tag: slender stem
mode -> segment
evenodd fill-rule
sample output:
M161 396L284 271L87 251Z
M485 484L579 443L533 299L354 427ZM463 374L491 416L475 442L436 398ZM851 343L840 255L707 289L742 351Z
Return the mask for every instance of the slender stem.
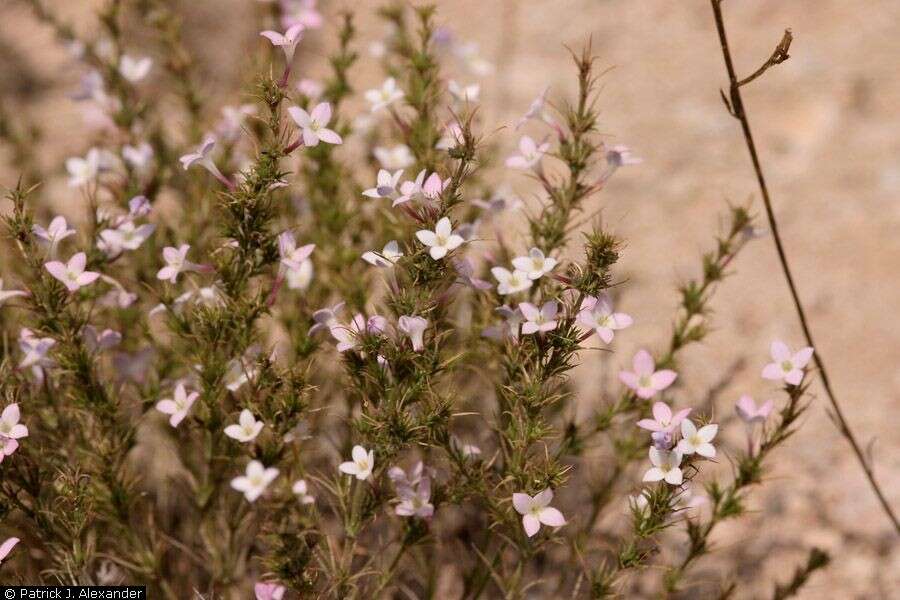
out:
M747 148L751 158L764 204L770 228L784 276L787 282L792 298L807 344L817 349L813 357L821 381L833 409L835 423L840 433L850 445L869 482L872 489L899 535L900 533L900 522L888 502L875 477L855 436L851 430L833 390L821 353L814 343L805 312L796 287L778 228L770 196L756 148L748 117L745 111L740 90L741 83L737 77L728 43L721 7L722 0L711 0L711 2L722 52L730 83L730 112L740 122Z

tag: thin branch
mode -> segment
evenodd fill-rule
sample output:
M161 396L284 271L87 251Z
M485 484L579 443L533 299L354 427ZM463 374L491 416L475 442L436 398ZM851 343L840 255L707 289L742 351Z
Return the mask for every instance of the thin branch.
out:
M832 407L834 420L839 432L849 443L875 494L899 535L900 523L878 483L862 449L845 418L832 387L829 376L820 352L813 339L804 308L798 293L779 231L771 200L740 91L741 86L755 79L771 66L787 59L792 36L788 29L768 61L756 72L742 81L737 78L727 38L721 6L722 0L710 0L713 11L722 52L730 83L730 103L726 101L730 113L740 121L747 148L751 158L764 204L770 228L784 276L787 282L807 344L817 349L813 357L821 381Z

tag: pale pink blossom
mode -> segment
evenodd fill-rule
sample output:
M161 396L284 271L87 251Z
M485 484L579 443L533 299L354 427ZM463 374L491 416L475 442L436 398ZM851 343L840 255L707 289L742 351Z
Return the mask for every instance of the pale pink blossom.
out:
M50 337L38 338L30 329L24 328L20 332L19 341L19 346L24 355L23 359L17 367L21 369L31 368L37 376L42 368L52 367L55 363L49 356L50 350L56 345L56 341Z
M322 13L318 10L317 5L318 0L281 0L281 6L282 16L281 20L284 27L289 27L298 23L303 25L308 29L316 29L322 27L324 20Z
M538 145L530 136L522 136L519 143L518 148L519 153L506 159L506 166L513 169L528 170L538 166L542 158L550 148L550 144L546 141Z
M298 247L295 239L293 233L289 231L285 231L278 236L278 245L281 265L289 270L293 270L301 268L302 263L310 257L315 248L315 244L308 244Z
M527 335L538 333L545 333L556 329L558 325L557 317L558 309L558 303L552 300L543 304L540 308L530 303L520 303L518 307L524 319L522 326L522 334Z
M59 281L72 293L76 292L81 288L90 285L100 277L99 273L85 270L87 261L86 253L80 252L70 258L66 264L59 261L53 261L49 262L44 265L46 269L53 277Z
M234 184L226 177L220 171L213 160L211 154L215 147L216 141L214 137L208 136L200 146L193 152L183 155L179 159L185 171L198 164L204 168L228 188L232 188Z
M426 169L422 169L417 175L415 179L403 182L400 186L400 195L394 201L392 206L396 206L403 203L424 198L423 187L427 173Z
M6 457L12 455L18 448L19 444L18 440L28 437L29 433L27 426L21 423L20 409L17 403L13 403L6 406L0 415L0 463Z
M127 54L122 54L119 64L118 69L123 78L132 83L137 83L144 79L149 73L153 63L151 57L133 57Z
M224 430L225 435L242 443L252 442L259 434L265 425L261 420L257 420L249 409L243 409L239 416L238 423L226 426Z
M515 269L525 272L530 280L537 280L554 269L558 262L555 258L546 256L540 249L535 247L530 249L527 256L520 256L512 259L512 263Z
M810 347L805 347L793 354L785 343L779 340L774 340L771 345L770 351L773 362L765 366L762 372L762 377L771 380L783 380L788 384L796 386L800 384L803 378L805 369L813 355L814 349Z
M69 180L68 185L71 187L80 187L88 184L94 181L100 172L101 166L101 156L100 151L96 148L91 148L84 158L78 157L72 157L67 159L65 163L66 168L69 174Z
M130 221L125 221L114 229L105 229L100 232L101 241L98 242L98 246L109 256L115 256L126 250L136 250L153 234L156 228L155 224L146 224L139 226Z
M634 391L639 398L648 399L670 386L677 377L677 373L671 370L664 370L656 371L653 357L645 350L640 350L633 359L633 371L620 371L619 378L623 383Z
M286 591L285 586L272 582L259 582L254 585L255 600L282 600Z
M392 76L384 81L380 88L372 89L365 92L364 97L371 105L371 111L375 113L382 110L397 101L403 98L405 94L397 85L396 81Z
M304 25L297 23L288 28L283 35L279 32L270 30L262 31L260 35L268 39L274 47L281 48L284 53L288 66L292 63L297 46L301 40L304 29Z
M371 450L367 451L364 447L357 445L352 448L352 461L342 462L339 468L340 472L356 477L359 480L366 480L371 477L374 466L374 451Z
M194 392L188 393L183 383L178 383L174 391L173 398L166 398L157 402L156 409L163 414L170 415L169 422L172 427L177 427L184 419L188 414L193 405L199 396L199 392Z
M671 409L665 402L655 402L652 408L653 419L643 419L637 422L637 426L653 432L663 432L672 433L690 413L692 409L687 408L673 414Z
M603 342L609 344L613 340L615 331L629 327L633 324L633 319L626 313L614 312L611 298L605 292L601 292L597 297L589 296L583 300L579 311L576 317L576 322L580 325L595 332Z
M424 349L424 340L423 342L424 333L429 324L429 321L419 316L414 316L404 315L399 318L398 323L398 329L403 333L409 337L414 351L419 352Z
M379 335L383 334L387 326L387 322L385 318L377 315L372 316L367 319L361 314L357 313L347 325L339 324L331 327L330 331L332 335L338 342L336 346L337 351L341 353L351 350L357 349L360 336L366 334L375 335Z
M297 496L300 503L305 505L314 503L316 498L308 493L308 485L305 479L299 479L292 486L292 492Z
M317 105L309 112L297 106L289 107L288 112L300 129L304 145L308 147L317 146L320 142L331 144L342 144L342 137L331 129L327 128L332 116L332 109L329 103L325 102Z
M698 429L689 419L685 419L681 423L682 438L677 445L677 450L684 455L696 454L708 458L714 458L717 452L711 442L717 434L718 428L718 424L708 424Z
M392 173L384 169L379 169L376 179L376 187L364 190L363 195L367 197L376 199L385 198L389 199L398 197L398 185L403 172L402 168Z
M332 307L316 310L313 314L314 325L309 329L309 336L320 330L325 329L331 330L336 327L339 327L338 315L344 307L344 302L340 302Z
M88 324L83 327L82 334L86 347L92 352L109 350L119 345L122 340L122 334L117 331L110 329L106 329L99 333L94 326Z
M368 251L362 255L362 259L374 266L383 268L392 267L404 254L399 248L399 243L395 240L390 240L384 247L380 253L373 251Z
M643 478L643 482L655 482L663 480L672 485L681 485L683 481L683 473L680 467L682 460L682 455L679 450L667 451L660 450L651 446L649 450L649 456L652 466L645 474Z
M137 171L144 171L149 167L154 155L153 147L148 142L143 142L135 146L127 145L123 145L122 150L122 157L131 167Z
M318 100L323 94L325 87L323 83L317 80L307 78L303 78L298 82L296 87L299 92L311 100Z
M758 407L753 398L749 395L745 394L741 395L735 406L736 411L739 417L746 423L751 425L765 422L773 408L773 400L768 400Z
M55 216L46 229L38 224L32 225L32 231L37 239L39 244L48 248L48 253L51 257L55 257L57 248L61 241L76 234L75 229L69 227L64 216Z
M553 123L546 110L546 101L549 90L549 85L543 91L530 105L528 111L517 121L516 129L520 128L527 122L532 119L542 121L548 123Z
M448 82L448 90L453 98L461 102L465 102L478 103L481 89L479 84L461 85L453 79Z
M8 300L17 297L26 297L29 295L27 291L4 289L4 282L2 278L0 278L0 306Z
M498 294L503 295L513 294L524 291L528 289L532 286L533 282L528 276L527 272L517 269L512 272L500 266L491 268L491 273L498 282Z
M251 460L246 467L245 475L236 477L231 480L231 487L237 491L242 492L247 501L253 503L263 494L268 486L279 475L279 470L273 467L265 468L263 464L256 460Z
M415 163L415 159L408 146L401 144L390 148L382 147L375 147L373 153L383 169L394 171L400 169L405 169L411 166Z
M203 272L208 272L212 269L205 265L201 265L187 260L186 256L191 247L189 244L182 244L178 248L170 247L163 248L163 257L166 264L157 274L157 279L173 283L177 283L178 277L181 273L190 271Z
M13 549L20 541L20 539L16 537L10 537L5 540L0 546L0 566Z
M515 510L522 515L523 527L527 536L532 537L538 532L542 524L552 527L560 527L566 524L565 518L560 511L549 506L553 498L553 491L548 488L532 497L526 493L514 493L512 499Z
M439 260L443 258L451 251L457 248L464 243L464 239L460 236L453 233L451 222L448 217L443 217L437 223L434 231L428 230L420 230L416 232L417 239L424 245L428 247L430 256L435 260Z

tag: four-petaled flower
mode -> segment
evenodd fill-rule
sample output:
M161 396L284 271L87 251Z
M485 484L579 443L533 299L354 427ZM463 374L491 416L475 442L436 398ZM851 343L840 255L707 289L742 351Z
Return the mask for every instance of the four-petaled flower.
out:
M225 427L224 432L227 436L242 443L252 442L259 434L265 425L262 420L257 421L251 411L247 409L243 409L239 416L238 424L232 424Z
M156 405L156 409L160 412L164 414L170 415L169 423L173 427L177 427L187 415L193 405L199 396L199 392L194 392L188 393L183 383L179 383L175 388L173 398L167 398L159 401Z
M252 503L262 495L267 487L279 475L279 470L273 467L265 468L263 464L256 460L252 460L247 464L245 475L234 478L231 482L231 487L237 491L242 492L246 500Z
M624 313L614 312L612 302L607 293L603 292L596 297L590 295L583 300L576 318L576 322L584 327L594 331L604 343L609 343L613 340L615 331L629 327L633 324L633 318Z
M560 511L549 506L553 498L553 493L551 489L547 488L533 497L525 493L514 493L512 499L515 510L523 516L522 521L525 532L528 537L534 536L539 530L542 524L553 527L559 527L566 524L565 518Z
M492 267L491 273L498 282L498 293L501 295L507 295L527 290L532 286L533 282L528 276L527 272L517 269L512 272L502 267Z
M365 92L365 99L372 104L371 109L373 113L380 111L396 101L404 97L404 92L398 88L396 80L392 77L385 80L380 88L372 89Z
M398 194L397 186L403 173L402 169L398 170L393 173L384 169L379 169L377 176L376 187L363 191L363 195L370 198L395 198Z
M735 406L736 411L738 415L742 420L751 425L764 422L767 418L773 409L773 404L772 400L768 400L758 407L750 395L745 394L740 397Z
M524 170L532 169L539 164L543 156L549 150L550 144L545 142L539 145L529 136L522 136L518 146L519 154L508 157L505 164L509 168Z
M360 445L355 445L351 451L352 461L343 462L339 467L339 471L349 475L354 476L359 480L366 480L371 477L374 466L374 451L370 450L368 451Z
M711 442L716 436L718 429L718 424L708 424L698 429L689 419L685 419L681 423L682 438L679 442L676 448L684 455L696 454L708 458L714 458L717 452Z
M305 28L304 25L298 23L288 28L284 34L270 30L262 31L260 35L268 39L274 47L281 48L285 55L287 64L290 65L293 59L297 45L301 41L303 32Z
M655 402L652 408L653 419L642 419L637 422L637 426L653 432L661 432L672 433L690 413L692 409L690 408L683 409L674 414L669 406L663 402Z
M314 107L310 113L300 107L294 106L288 108L289 114L301 130L302 137L304 145L308 147L317 146L320 141L331 144L342 144L342 137L334 131L326 127L330 122L332 114L332 109L329 103L325 102Z
M18 367L21 369L32 368L37 374L40 367L49 367L54 365L53 360L48 357L49 351L57 342L53 339L48 337L38 338L30 329L24 328L20 331L19 344L24 356Z
M779 340L774 340L771 345L770 351L773 362L766 365L762 372L762 377L771 380L783 380L788 384L796 386L800 384L804 375L804 370L813 355L814 349L810 347L805 347L793 354L785 343Z
M428 247L430 256L435 260L439 260L445 257L448 253L461 245L465 241L462 237L453 233L451 223L449 217L443 217L437 223L434 231L428 230L420 230L416 232L416 236L421 243Z
M110 256L116 256L124 250L136 250L152 235L156 227L154 224L145 224L137 227L132 221L125 221L119 225L116 229L105 229L100 232L101 241L97 244Z
M536 280L553 270L558 261L552 257L546 257L542 251L536 247L529 250L528 256L520 256L513 259L512 263L515 269L525 272L530 280Z
M84 158L78 157L71 157L66 160L65 165L70 177L68 185L72 187L79 187L87 184L93 181L97 176L100 170L101 155L99 150L92 147Z
M308 493L308 485L305 479L299 479L292 486L292 491L298 498L301 504L313 504L316 498Z
M19 445L18 440L27 437L29 434L28 427L21 423L20 409L17 403L12 403L5 407L0 416L0 463L7 456L12 455L17 449Z
M683 473L680 467L682 460L682 454L678 449L671 451L660 450L651 446L649 450L649 456L652 466L645 474L643 478L643 482L655 482L663 480L672 485L681 485L683 478Z
M677 377L677 373L671 370L665 370L655 371L655 364L651 355L645 350L640 350L633 359L633 372L621 371L619 377L623 383L634 391L639 398L646 399L653 397L656 393L669 387Z
M517 306L524 318L524 322L522 325L522 334L527 335L537 333L544 333L556 329L558 322L556 319L558 311L558 306L557 302L552 300L543 304L540 308L530 303L521 303Z
M161 280L176 283L180 273L188 271L194 271L201 272L208 271L209 267L197 264L187 260L186 256L191 247L189 244L182 244L177 249L173 247L165 247L163 250L163 257L167 265L158 271L157 278Z
M399 330L410 338L413 350L419 353L424 347L423 337L425 329L428 327L429 321L423 317L404 315L399 318L398 323Z
M85 253L79 252L70 258L66 264L59 261L52 261L45 264L45 268L52 276L58 280L71 292L77 292L80 288L91 284L100 277L100 273L89 271L85 271L87 258Z
M362 259L371 264L378 267L392 267L404 254L400 251L398 242L395 240L390 240L384 247L380 253L369 251L362 255Z

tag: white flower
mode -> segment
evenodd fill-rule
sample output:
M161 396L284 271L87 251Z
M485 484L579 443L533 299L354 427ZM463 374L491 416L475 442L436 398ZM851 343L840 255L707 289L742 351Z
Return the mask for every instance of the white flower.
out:
M123 54L120 61L118 71L127 80L132 83L137 83L146 77L152 66L153 62L150 57L144 57L136 58L127 54Z
M376 187L363 191L363 195L370 198L395 198L398 194L397 186L403 173L402 169L395 171L393 174L385 169L380 169L377 174Z
M196 151L184 155L179 158L185 171L198 164L207 170L220 181L224 183L228 181L218 168L212 159L211 154L216 145L216 141L214 137L208 136Z
M288 288L294 290L303 290L307 289L312 281L314 274L314 266L312 260L308 258L301 262L299 268L293 269L287 269L285 273Z
M553 527L559 527L566 524L565 518L560 511L549 506L553 498L553 493L551 489L547 488L533 497L525 493L514 493L512 499L515 510L522 515L522 523L527 536L532 537L538 532L542 524Z
M696 454L708 458L714 458L716 454L714 446L710 443L716 436L718 429L718 424L709 424L702 427L698 430L694 424L688 419L684 419L681 423L682 438L677 445L677 450L684 455Z
M531 303L520 303L518 307L525 320L522 326L522 334L527 335L537 333L544 333L556 329L558 322L556 319L558 311L558 304L554 301L548 301L539 308Z
M125 221L119 225L116 229L105 229L100 232L100 240L97 245L110 256L116 256L124 250L136 250L154 233L156 226L153 224L146 224L136 227L132 221Z
M357 445L352 448L352 461L342 463L339 467L340 472L356 477L359 480L366 480L371 477L374 466L374 451L368 451L361 446Z
M371 109L373 113L377 112L385 108L394 102L404 97L404 92L398 88L395 78L387 78L379 89L371 89L365 92L365 99L372 104Z
M227 436L240 442L245 443L253 441L259 434L264 426L263 421L257 421L251 411L243 409L239 416L239 423L226 426L224 432Z
M316 310L313 314L314 325L309 329L309 336L320 330L325 329L331 330L339 326L338 315L343 308L345 302L340 302L332 307Z
M415 159L408 146L401 144L390 148L380 147L374 147L373 154L383 168L390 171L407 168L411 166L415 163Z
M100 170L101 155L98 149L92 147L84 158L76 157L67 158L65 165L70 177L68 183L70 187L79 187L87 184L93 181L97 176Z
M512 272L502 267L492 267L491 273L499 283L497 292L501 295L507 295L523 291L528 289L532 286L533 282L528 276L527 272L518 269Z
M546 112L545 107L547 95L549 90L549 85L543 91L530 105L528 110L522 118L517 122L516 129L520 128L529 120L534 119L546 122L547 123L553 123L553 121Z
M511 156L507 159L505 164L509 168L524 170L532 169L539 164L543 156L549 150L550 144L545 142L538 145L530 136L522 136L518 145L519 154Z
M603 292L596 297L588 296L582 302L579 312L576 317L576 322L580 325L596 332L602 341L608 344L613 340L615 331L631 326L633 322L632 318L627 314L614 312L612 302L607 293Z
M242 492L248 502L253 502L260 497L268 486L279 474L279 470L273 467L265 468L262 463L256 460L252 460L247 464L245 475L234 478L231 482L231 487L237 491Z
M183 383L179 383L174 390L174 397L161 400L156 404L156 409L164 414L170 415L169 423L173 427L177 427L187 415L192 406L199 396L199 392L192 392L188 394Z
M51 257L55 256L57 248L60 242L76 233L75 229L69 227L64 216L55 216L46 229L38 224L32 225L32 231L41 245L49 248L48 252Z
M295 24L287 29L284 34L270 30L262 31L260 35L269 39L273 46L281 48L285 55L288 66L292 62L296 48L302 37L302 34L305 28L303 24Z
M295 481L292 487L292 492L299 497L298 498L301 504L311 504L315 502L315 498L308 493L308 487L307 482L303 479Z
M76 292L82 287L89 285L95 281L100 277L100 273L85 270L87 258L85 253L81 252L71 257L67 263L63 263L59 261L52 261L45 264L46 270L55 278L65 285L70 292Z
M289 114L301 130L304 145L308 147L316 146L320 142L332 144L342 144L342 137L334 131L326 127L331 120L332 112L330 103L319 103L310 113L299 107L294 106L288 108Z
M301 268L302 263L310 257L315 248L315 244L309 244L297 247L293 233L289 231L285 231L278 236L278 244L281 261L281 265L288 269L297 269Z
M152 160L154 155L153 147L148 142L143 142L137 146L125 145L122 148L122 158L135 169L141 171L147 168Z
M454 80L450 80L448 83L448 90L455 99L462 102L478 103L480 92L480 84L473 84L465 86L462 86Z
M400 501L395 508L395 514L405 517L410 517L414 516L427 519L434 515L434 505L430 502L431 488L431 479L425 472L423 464L419 462L413 472L412 480L408 479L402 469L396 467L392 468L389 474L394 482Z
M4 440L17 440L29 436L28 427L20 423L21 416L19 407L17 403L12 403L5 407L0 415L0 442L4 442Z
M814 351L812 347L805 347L793 354L785 343L779 340L772 341L770 352L773 362L766 365L762 372L762 377L771 380L782 380L791 385L799 385L802 381L805 369L813 355Z
M400 258L404 256L403 252L399 250L399 246L397 240L390 240L384 247L380 254L370 250L362 255L362 259L371 264L378 267L392 267Z
M412 346L414 351L419 352L423 350L424 346L423 338L425 329L429 326L428 320L418 316L410 316L404 315L399 318L398 323L398 328L411 339Z
M531 248L527 256L520 256L513 259L512 263L515 269L525 272L529 279L534 280L538 279L553 270L558 261L554 258L550 257L545 257L544 253L538 248Z
M449 218L443 216L437 223L434 231L426 230L420 230L416 232L416 236L421 243L428 247L430 256L435 260L439 260L445 257L448 253L461 245L465 241L462 237L453 233L451 223Z
M176 283L180 273L188 271L204 271L209 269L205 266L194 263L186 259L186 255L190 249L190 245L186 244L182 244L177 249L173 247L165 247L162 254L166 264L157 274L158 279L171 282Z
M683 474L680 466L682 459L682 454L680 450L676 449L672 451L664 451L651 446L649 450L649 457L653 466L646 472L643 478L643 482L655 482L663 480L672 485L680 485L683 480Z
M0 307L5 302L10 299L16 297L22 297L29 296L27 292L19 290L4 290L4 283L2 278L0 278Z

